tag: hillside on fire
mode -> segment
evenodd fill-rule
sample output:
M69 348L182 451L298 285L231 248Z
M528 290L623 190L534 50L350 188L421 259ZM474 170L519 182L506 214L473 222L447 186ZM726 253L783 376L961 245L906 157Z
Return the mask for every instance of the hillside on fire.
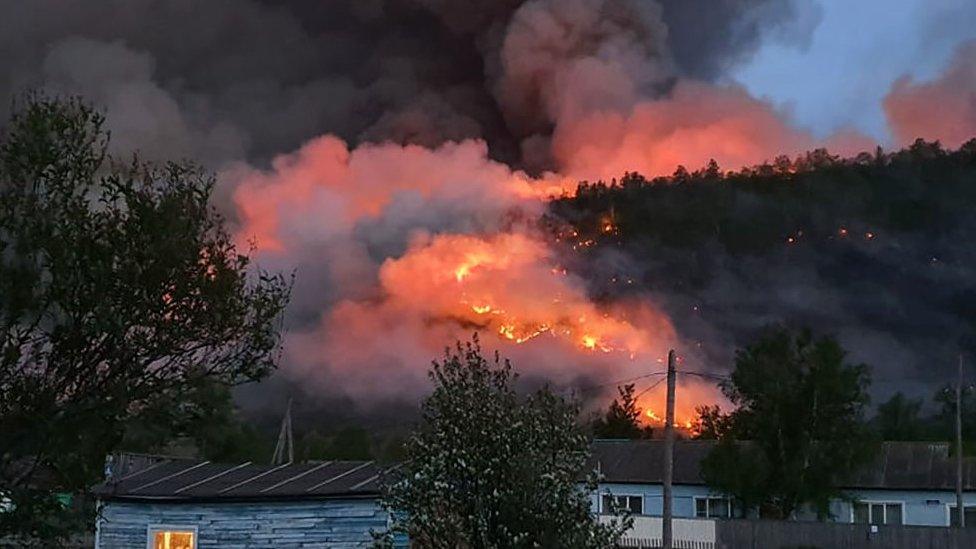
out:
M678 330L701 345L716 363L728 363L729 356L722 343L742 344L766 323L784 320L838 334L855 355L872 357L879 393L889 393L914 381L949 379L952 363L934 363L930 360L959 346L971 353L976 347L972 335L976 322L976 256L972 241L976 223L976 140L949 151L936 142L917 141L910 147L893 152L874 151L843 159L819 148L793 158L781 156L765 164L723 172L714 162L692 172L680 166L671 176L650 179L631 173L618 180L581 183L575 194L551 201L544 223L567 268L589 281L591 294L608 301L649 293L665 308ZM913 388L927 397L933 386Z

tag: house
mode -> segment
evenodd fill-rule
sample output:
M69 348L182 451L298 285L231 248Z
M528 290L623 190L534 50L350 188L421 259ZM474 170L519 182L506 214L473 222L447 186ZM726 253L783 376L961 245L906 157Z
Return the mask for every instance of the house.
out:
M955 509L955 459L949 455L949 445L945 443L915 442L885 442L878 458L871 466L850 474L841 488L855 499L854 503L838 500L831 504L833 521L853 523L947 526L955 522L951 511ZM662 515L663 445L661 440L596 440L593 445L593 463L604 477L592 499L593 511L600 513L610 508L611 498L637 515ZM675 441L673 479L673 513L678 518L732 518L737 512L730 498L709 488L701 478L700 465L713 446L714 441ZM964 501L967 526L976 526L976 462L967 459L964 465ZM799 516L799 520L816 518L812 513Z
M204 549L232 547L364 547L372 545L374 532L382 532L388 527L389 515L379 504L379 484L388 470L371 461L332 461L302 464L266 465L249 463L222 464L186 459L147 459L124 456L112 463L107 480L93 490L98 502L99 513L96 522L96 549L137 548L160 549Z

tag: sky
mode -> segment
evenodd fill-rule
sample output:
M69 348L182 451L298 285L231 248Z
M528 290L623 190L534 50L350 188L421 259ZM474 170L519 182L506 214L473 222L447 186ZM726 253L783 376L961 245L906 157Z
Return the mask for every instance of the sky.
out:
M189 158L217 173L216 202L241 246L253 244L256 266L297 275L289 311L281 374L315 395L369 396L374 403L422 393L429 360L476 327L493 337L484 341L557 385L625 378L644 372L672 347L695 348L664 312L685 309L682 296L643 294L633 303L607 305L590 294L590 281L561 267L559 253L535 228L550 195L575 191L578 181L610 180L632 170L648 176L672 174L678 165L694 170L712 161L729 170L822 147L843 155L910 143L920 136L957 148L976 132L976 43L958 48L976 35L976 0L212 0L0 0L0 120L23 90L81 96L106 112L112 154L158 160ZM815 272L798 272L787 265L780 296L784 306L820 312L825 300L806 296L854 297ZM913 349L898 349L898 360L887 360L898 334L876 332L867 324L846 334L868 362L897 362L910 372ZM732 261L713 286L717 295L768 303L769 293L747 295L725 281L754 284ZM749 326L756 316L740 307L735 320ZM656 258L608 258L613 267ZM727 350L739 343L715 338Z
M808 44L767 39L753 57L733 72L732 79L745 86L753 95L770 99L796 123L822 136L845 127L853 127L885 143L891 142L881 102L895 80L909 74L917 80L929 80L942 71L958 44L976 37L976 2L969 0L820 0L820 19Z

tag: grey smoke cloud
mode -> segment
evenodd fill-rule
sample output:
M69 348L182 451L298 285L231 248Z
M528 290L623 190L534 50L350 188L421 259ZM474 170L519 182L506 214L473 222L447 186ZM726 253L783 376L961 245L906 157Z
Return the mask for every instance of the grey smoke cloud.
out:
M537 169L550 165L549 140L556 123L584 110L625 110L639 100L665 95L675 80L687 76L719 81L725 69L749 55L763 38L806 13L793 8L802 0L711 1L695 19L681 1L617 0L330 0L326 1L220 0L93 0L84 2L0 0L0 64L9 69L0 74L0 95L8 98L29 87L84 96L106 109L118 154L137 150L150 158L188 157L223 172L220 204L231 212L235 169L267 168L274 158L328 132L355 146L363 142L415 144L429 148L470 138L483 139L500 181L511 175L505 165ZM406 190L395 194L382 212L348 226L338 223L344 198L323 192L311 198L320 208L309 214L286 212L284 232L296 246L285 256L263 256L262 267L297 272L287 355L293 370L323 380L315 389L331 394L341 389L321 356L328 337L358 337L375 352L363 354L390 380L385 393L392 397L417 383L417 373L398 368L406 359L421 367L429 357L430 345L418 344L432 328L425 318L398 319L396 310L386 311L360 330L330 324L329 313L339 305L365 308L380 298L377 280L384 261L400 256L417 233L473 233L502 230L512 204L484 198L492 184L452 175L436 197ZM572 370L569 355L524 356L553 371ZM377 373L355 370L357 356L338 355L347 375L375 379ZM387 339L370 336L366 329L387 330ZM365 187L372 180L363 176L354 182Z
M600 48L632 48L639 53L631 70L654 72L653 81L663 73L652 65L667 64L672 51L680 73L716 78L728 59L748 55L767 29L792 21L797 0L722 1L709 6L700 20L688 16L686 2L640 2L633 0L558 3L518 0L459 2L448 0L330 0L325 2L254 0L100 0L85 2L2 0L0 8L0 61L6 69L0 78L3 111L18 91L41 86L62 93L82 93L109 110L109 127L117 132L117 142L155 157L188 156L215 167L231 160L266 161L275 154L295 149L307 139L328 131L352 142L389 140L433 146L447 140L475 137L487 138L493 157L517 164L521 139L546 130L544 122L531 117L540 90L516 90L509 82L532 77L528 73L502 67L503 40L513 20L549 11L564 17L560 24L572 26L588 35L556 53L568 59L601 58Z

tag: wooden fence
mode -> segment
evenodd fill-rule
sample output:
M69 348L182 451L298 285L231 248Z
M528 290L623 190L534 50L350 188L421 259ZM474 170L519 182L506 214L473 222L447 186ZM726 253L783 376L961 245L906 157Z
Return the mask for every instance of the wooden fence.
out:
M961 549L976 548L976 530L962 530L943 527L911 526L874 526L858 524L779 521L749 520L716 520L716 549L876 549L899 548L926 549Z

